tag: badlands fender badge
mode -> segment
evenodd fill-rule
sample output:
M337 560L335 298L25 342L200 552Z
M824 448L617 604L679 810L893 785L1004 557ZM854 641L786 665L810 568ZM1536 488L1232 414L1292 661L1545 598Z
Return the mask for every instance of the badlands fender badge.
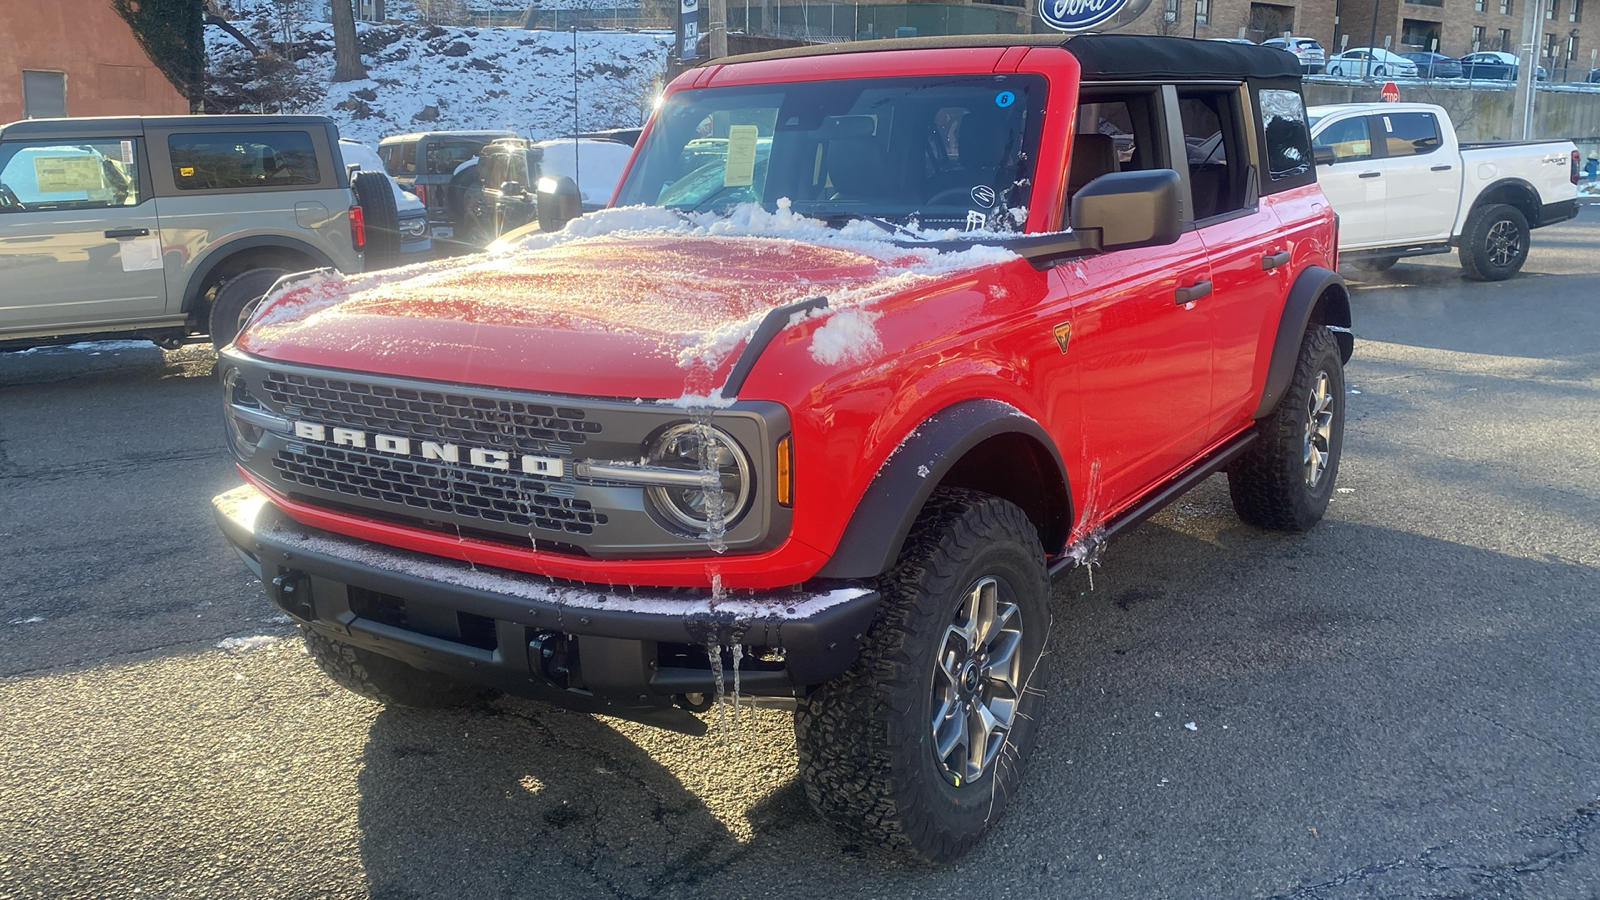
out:
M1055 326L1053 330L1055 340L1060 350L1064 355L1067 351L1072 327L1070 322L1065 322Z

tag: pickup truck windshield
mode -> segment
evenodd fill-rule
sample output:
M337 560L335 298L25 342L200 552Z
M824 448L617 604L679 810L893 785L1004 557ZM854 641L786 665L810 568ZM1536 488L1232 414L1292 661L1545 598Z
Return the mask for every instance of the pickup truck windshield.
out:
M843 80L679 91L665 102L619 193L618 205L657 205L695 213L754 201L771 210L785 197L795 212L826 220L864 218L942 228L1020 230L1027 193L1036 156L1047 86L1038 76L974 75Z

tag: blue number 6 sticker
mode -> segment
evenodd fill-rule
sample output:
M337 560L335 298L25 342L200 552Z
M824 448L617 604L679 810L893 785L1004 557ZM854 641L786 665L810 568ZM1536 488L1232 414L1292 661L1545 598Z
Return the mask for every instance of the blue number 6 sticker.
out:
M997 107L1003 108L1007 108L1014 104L1016 98L1014 93L1010 91L1002 91L995 96L994 101Z

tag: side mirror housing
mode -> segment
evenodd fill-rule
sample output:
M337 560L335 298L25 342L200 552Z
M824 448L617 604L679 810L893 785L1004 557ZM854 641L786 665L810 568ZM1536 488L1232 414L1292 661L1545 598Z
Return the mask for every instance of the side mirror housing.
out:
M581 215L581 201L578 186L572 177L562 176L542 176L537 183L537 208L540 231L560 231L569 221Z
M1071 200L1071 223L1074 231L1092 229L1099 233L1099 249L1106 250L1173 244L1181 237L1183 229L1180 195L1181 180L1177 172L1169 169L1109 173L1094 179L1076 193Z
M1336 161L1334 152L1331 147L1318 147L1314 149L1314 160L1316 165L1320 166L1333 164Z

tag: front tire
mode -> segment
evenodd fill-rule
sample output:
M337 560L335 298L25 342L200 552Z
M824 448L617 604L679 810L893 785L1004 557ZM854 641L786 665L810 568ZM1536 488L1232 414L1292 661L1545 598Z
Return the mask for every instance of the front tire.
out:
M1334 334L1325 326L1312 325L1303 338L1292 382L1274 409L1258 423L1258 439L1228 470L1230 495L1237 513L1245 522L1264 529L1294 532L1307 531L1321 520L1332 493L1341 455L1345 400L1342 361Z
M1526 218L1520 210L1508 204L1492 204L1476 211L1470 216L1463 233L1458 253L1462 268L1469 279L1483 281L1499 281L1509 279L1520 271L1528 256L1530 231Z
M331 679L352 692L383 704L424 709L446 709L466 706L493 696L495 691L459 681L441 674L424 671L397 660L329 638L307 626L301 624L300 631L310 656Z
M280 268L259 268L249 270L222 283L214 297L209 319L209 329L214 348L220 350L231 343L265 294L288 271Z
M896 567L880 579L883 604L855 665L801 701L795 720L801 775L812 807L841 831L917 861L944 864L971 850L1019 788L1043 707L1044 647L1051 620L1047 569L1037 533L1023 511L1007 501L974 491L941 488L931 497L906 542Z

